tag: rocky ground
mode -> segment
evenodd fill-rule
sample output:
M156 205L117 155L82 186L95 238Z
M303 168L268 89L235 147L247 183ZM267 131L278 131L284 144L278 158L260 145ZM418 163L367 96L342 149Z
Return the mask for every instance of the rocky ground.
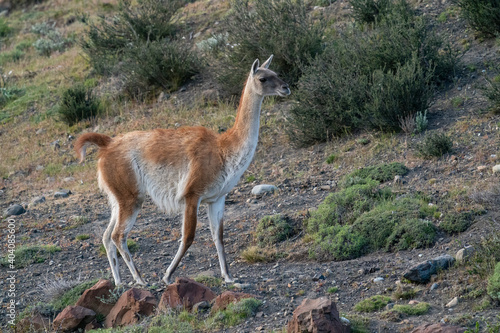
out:
M405 270L417 263L444 254L453 255L465 245L474 245L500 229L499 211L496 200L486 207L488 212L479 218L469 230L457 236L440 235L439 241L431 248L392 253L378 252L358 259L340 262L311 260L308 255L309 243L305 242L301 227L309 209L317 207L328 194L336 190L336 185L342 176L361 166L392 161L403 162L410 170L399 191L422 191L429 194L436 205L442 196L452 191L463 190L469 195L494 190L499 175L492 172L492 167L498 163L499 131L500 117L483 112L486 102L479 89L485 82L483 76L489 74L489 63L497 61L499 46L492 41L479 41L456 15L449 1L420 1L416 5L427 15L435 18L450 9L450 17L440 25L440 31L450 37L453 44L463 50L462 63L453 82L439 90L429 111L430 129L443 129L452 136L454 142L453 153L438 160L424 160L415 155L415 147L422 137L399 134L388 138L375 133L366 133L328 143L300 149L291 146L282 135L268 136L260 145L254 162L239 184L227 197L224 228L226 249L231 272L245 292L254 294L264 303L256 316L235 327L222 330L228 332L280 331L290 319L293 311L305 298L329 297L336 302L340 313L351 320L366 321L370 332L407 332L422 323L449 322L470 327L477 321L494 323L497 319L498 307L491 307L485 310L473 310L478 301L464 296L477 287L474 275L467 274L468 266L460 265L437 275L429 283L411 286L417 291L414 299L432 305L427 315L397 318L393 320L381 317L380 313L369 314L355 313L353 305L375 294L392 295ZM23 204L28 212L15 217L17 244L57 245L62 249L43 262L19 269L16 274L16 308L18 313L28 306L47 300L43 284L56 279L90 279L110 276L107 259L98 250L110 216L106 198L99 194L94 180L81 179L77 176L71 179L44 180L33 189L23 181L23 172L0 181L0 208L2 212L13 204ZM166 216L147 201L130 236L139 245L133 259L149 284L157 286L154 292L159 296L164 288L161 279L177 249L181 222L180 216ZM278 213L289 216L296 229L295 237L277 247L278 259L265 263L248 263L241 258L240 252L255 242L254 237L257 224L261 217ZM201 275L220 276L216 251L209 232L206 210L202 207L195 241L174 275L193 277ZM260 182L278 186L278 192L258 197L251 195L251 189ZM277 117L288 105L283 103L269 107L263 117ZM330 9L342 16L347 12L348 2L338 1ZM342 151L340 162L336 165L324 163L328 154ZM2 266L2 303L8 302L6 272ZM54 198L56 187L70 189L72 193L67 198ZM175 96L181 101L198 88L194 84ZM126 282L133 280L122 262L121 271ZM6 328L6 309L1 307L0 324ZM67 139L60 143L63 149L71 150L73 140ZM459 297L459 304L451 308L444 307L455 297ZM217 293L235 286L223 285L211 288ZM33 204L33 198L44 195L46 202ZM367 146L356 143L359 137L369 139ZM1 227L0 239L6 239L7 229ZM246 181L248 175L258 175L258 181ZM90 238L80 241L74 238L87 233ZM334 294L327 293L329 287L339 287ZM2 257L8 246L2 242ZM402 305L409 300L395 300ZM430 290L434 283L438 284L436 289ZM270 130L264 126L262 132Z

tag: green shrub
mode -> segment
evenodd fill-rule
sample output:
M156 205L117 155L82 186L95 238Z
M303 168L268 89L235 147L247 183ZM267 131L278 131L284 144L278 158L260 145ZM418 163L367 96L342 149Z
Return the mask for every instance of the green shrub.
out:
M0 38L4 38L9 36L12 30L12 29L7 23L4 18L0 18Z
M197 282L203 284L208 287L216 287L221 286L222 283L222 279L215 277L207 275L199 275L194 278L194 280Z
M49 56L52 52L57 51L63 51L71 42L71 40L64 38L59 31L54 28L54 26L44 22L32 26L31 31L36 34L37 34L43 37L34 42L33 46L37 51L40 55Z
M497 36L500 32L500 5L498 0L453 0L457 3L461 10L461 14L468 22L471 27L484 35L492 37Z
M81 241L86 240L90 238L90 235L88 234L81 234L79 235L78 235L74 238L77 240Z
M434 245L437 235L435 226L429 221L415 218L413 219L405 219L395 225L391 234L387 240L385 246L387 251L404 250L418 248L425 248Z
M493 274L489 277L487 291L489 296L493 299L497 301L500 301L500 262L498 262L495 267Z
M396 175L403 176L408 173L409 169L403 164L398 162L394 162L387 164L380 164L363 168L356 170L349 174L344 177L343 183L348 184L353 182L352 179L357 178L365 179L369 178L377 181L382 182L393 180Z
M486 78L488 85L482 89L484 94L488 99L490 103L489 110L495 114L500 114L500 75L497 75L493 80Z
M230 304L225 310L219 311L215 313L209 318L208 323L209 326L214 328L219 327L229 327L234 326L238 324L245 319L255 314L257 310L262 304L262 302L254 298L245 298L236 303Z
M227 36L221 35L212 43L210 55L218 62L217 79L230 94L238 94L248 74L249 66L254 59L266 59L272 54L274 55L272 67L285 82L292 85L296 83L301 75L304 66L311 64L314 57L323 51L322 40L326 25L326 20L314 20L308 13L307 4L302 0L253 1L243 0L231 0L231 13L223 23L225 30L230 32Z
M418 16L406 6L392 8L390 14L373 28L364 30L354 28L329 43L325 51L315 59L314 65L306 68L298 84L298 88L294 95L298 102L290 111L289 126L289 136L294 142L304 145L337 137L358 129L373 128L388 131L400 130L401 118L412 117L419 111L424 111L428 106L434 85L446 80L454 69L457 59L451 50L443 45L443 41L429 26L425 17Z
M72 288L59 297L51 301L52 309L59 311L70 305L75 305L78 299L83 293L86 290L90 288L98 282L98 279L84 282Z
M423 143L418 146L418 150L421 156L427 159L435 157L440 157L445 154L451 152L453 144L451 138L446 135L447 134L441 133L433 133L426 136Z
M35 263L44 263L49 257L56 252L62 251L60 247L53 245L43 245L41 246L21 246L16 248L14 252L15 259L14 264L16 268L23 268ZM10 264L8 256L1 259L1 265L6 266Z
M126 80L126 88L131 95L136 96L148 92L151 88L158 87L169 91L177 89L201 68L201 63L196 55L187 44L176 39L175 35L179 25L175 17L175 12L187 1L183 0L168 1L140 0L136 6L129 0L122 0L119 4L118 12L115 17L109 18L101 17L99 23L89 22L86 38L80 44L90 63L97 73L104 75L121 74Z
M352 7L352 16L356 22L363 23L373 23L376 21L380 20L383 16L387 14L391 5L391 0L349 0Z
M429 304L425 302L421 302L415 305L409 305L405 304L405 305L398 304L394 305L393 309L391 310L407 315L412 316L416 316L423 315L429 312L430 308L431 308L430 304Z
M445 216L443 221L440 225L441 229L450 234L454 234L463 232L467 230L474 222L475 217L473 212L464 212L457 214L449 214Z
M25 91L16 87L7 86L5 87L1 87L0 90L0 107L2 107L14 100L23 95ZM2 56L0 54L0 60Z
M71 126L82 120L90 119L98 116L101 111L99 100L94 96L90 88L86 88L81 84L77 84L70 88L69 88L63 92L59 105L58 112L60 119L70 126Z
M379 310L385 307L391 300L391 298L386 296L378 295L376 295L361 301L354 306L354 310L358 311L359 312L374 312Z
M424 132L427 128L428 126L427 111L426 109L424 113L423 113L420 111L417 112L415 119L415 129L416 133L420 133Z
M137 95L148 91L149 87L159 87L169 91L175 91L183 84L194 74L198 72L201 67L201 63L196 54L191 51L190 46L186 43L178 41L173 41L169 42L162 40L163 41L142 42L138 42L126 49L124 53L127 60L122 64L123 75L126 79L127 90L133 95Z
M266 216L261 219L258 224L256 232L256 236L258 244L262 247L275 245L287 239L292 235L293 231L292 227L285 216L279 214L271 216Z
M328 164L332 164L337 158L337 155L336 154L332 154L326 159L326 163Z

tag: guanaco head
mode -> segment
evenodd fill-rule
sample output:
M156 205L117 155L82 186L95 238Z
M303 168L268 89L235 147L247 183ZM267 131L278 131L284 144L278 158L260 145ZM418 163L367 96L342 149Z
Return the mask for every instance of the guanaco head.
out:
M288 84L281 80L276 73L268 69L274 55L271 55L260 67L258 58L254 62L251 69L249 79L246 85L250 84L254 92L262 96L276 95L284 97L285 96L290 95L290 90Z

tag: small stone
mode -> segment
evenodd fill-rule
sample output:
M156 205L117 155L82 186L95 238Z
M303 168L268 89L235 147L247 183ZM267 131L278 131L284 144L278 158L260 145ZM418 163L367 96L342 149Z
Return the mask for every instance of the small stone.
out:
M478 166L477 169L480 173L481 172L485 171L488 167L484 165L480 165L482 166Z
M194 304L192 309L194 313L198 313L207 311L211 307L210 303L205 300Z
M433 283L430 288L431 291L436 290L439 286L439 284L437 283Z
M325 280L325 278L323 274L315 274L312 279L314 281Z
M421 303L419 301L415 300L410 300L408 304L411 305L415 305Z
M54 198L65 198L69 197L70 194L72 194L70 190L59 190L61 191L57 191L54 195Z
M325 191L329 191L331 188L332 187L328 185L327 185L320 186L321 189Z
M394 183L397 184L402 184L403 182L402 176L398 175L397 174L394 178Z
M387 309L385 310L391 310L394 306L396 304L392 303L388 303L385 308Z
M500 172L500 165L494 165L492 169L493 173L497 173Z
M270 192L274 192L278 190L278 188L277 187L273 185L262 184L254 187L251 192L253 195L258 196L262 195L265 193Z
M467 260L471 257L474 252L474 248L471 246L467 246L457 251L455 258L458 262L462 262Z
M63 178L63 182L71 182L75 181L75 178L70 176L71 177L67 177Z
M459 302L458 297L456 297L452 299L449 303L445 305L447 308L451 308L457 306Z
M46 198L43 196L39 196L34 198L33 199L31 202L32 205L37 205L42 203L46 201Z
M374 281L372 282L379 283L384 281L384 278L382 277L378 277L372 280Z
M234 288L242 290L243 289L247 289L251 287L252 286L248 283L234 283L233 286Z
M11 216L20 215L26 212L26 211L23 206L18 204L13 204L15 205L12 205L5 210L4 214L7 218L7 216Z
M37 165L35 169L37 171L42 171L44 168L45 167L41 165Z

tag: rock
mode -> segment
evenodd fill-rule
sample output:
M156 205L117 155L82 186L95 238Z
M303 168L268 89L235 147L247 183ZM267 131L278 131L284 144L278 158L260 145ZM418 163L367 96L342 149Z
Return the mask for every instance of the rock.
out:
M235 283L234 282L233 287L240 290L245 289L247 289L251 287L251 284L247 283Z
M437 283L433 283L430 288L431 291L436 290L439 286L439 284Z
M216 294L209 288L202 284L190 279L182 277L177 277L175 283L169 285L163 293L161 297L159 306L160 310L171 308L183 307L189 310L191 310L194 304L204 301L210 302L216 298Z
M419 301L415 300L411 300L407 303L410 305L415 305L421 303Z
M462 262L467 260L471 257L474 252L474 248L471 246L467 246L456 252L455 258L458 262Z
M320 189L326 191L327 191L331 190L331 186L329 185L324 185L320 186Z
M219 97L219 92L215 89L208 89L201 92L201 96L204 103L216 105L218 103Z
M91 322L95 319L96 313L89 309L79 306L68 306L63 309L53 321L53 327L55 331L60 332L70 332L76 330L80 328L83 329L87 324Z
M192 310L192 312L197 313L204 312L208 310L211 306L209 302L205 301L201 301L193 305Z
M79 298L76 303L77 306L81 306L92 310L97 313L107 316L113 307L116 302L108 303L102 302L102 300L111 299L112 295L111 292L114 288L114 285L110 280L100 279L96 284L89 289L85 290L83 294Z
M449 255L443 255L424 262L416 265L407 270L403 275L403 277L413 282L420 283L426 283L431 279L431 275L435 274L439 271L449 268L454 262L456 259Z
M158 302L151 292L142 289L132 288L122 294L107 316L104 325L106 328L123 326L137 323L142 317L149 316L153 313L157 306Z
M426 324L419 326L412 331L410 332L413 333L463 333L468 329L455 326L451 326L445 325L441 323L436 323L438 324Z
M33 198L31 202L32 203L30 204L34 206L40 204L46 201L46 198L43 196L38 196L34 198Z
M488 167L484 165L480 165L482 166L478 166L477 169L480 173L481 172L485 171Z
M254 187L253 188L251 192L253 195L258 196L262 195L268 192L273 192L278 190L276 186L272 185L262 184L261 185L257 185Z
M238 292L229 291L225 291L220 295L215 298L215 300L214 304L212 308L212 312L216 312L217 311L226 309L229 304L236 303L242 299L255 297L256 296L250 294Z
M70 176L71 177L67 177L63 178L63 179L62 181L66 183L68 182L72 182L75 181L75 178Z
M61 190L54 193L54 198L65 198L69 197L70 193L71 194L73 193L69 190Z
M494 165L492 169L493 173L497 173L500 172L500 165Z
M382 277L378 277L374 279L373 278L373 282L378 283L380 283L384 281L384 278Z
M325 278L323 274L316 274L312 277L312 281L315 281L316 282L320 280L325 280Z
M459 301L458 297L456 297L452 299L449 303L445 305L447 308L451 308L457 306L459 302Z
M403 180L402 176L398 175L397 174L394 178L394 183L397 184L403 184Z
M320 333L336 333L349 332L350 330L349 326L344 325L339 316L335 303L330 300L326 297L322 297L317 299L304 299L300 305L294 310L292 319L290 321L287 326L287 333L294 333L311 332Z
M170 98L170 94L163 92L161 92L157 100L158 103L160 103L169 99Z
M41 315L40 313L32 313L32 314L22 319L17 323L15 327L17 332L34 332L45 331L50 325L50 319Z
M385 310L389 310L393 309L395 304L393 303L388 303L385 308L387 309Z
M9 206L4 212L4 216L9 217L7 216L12 216L24 214L26 211L23 206L18 204L16 204Z

